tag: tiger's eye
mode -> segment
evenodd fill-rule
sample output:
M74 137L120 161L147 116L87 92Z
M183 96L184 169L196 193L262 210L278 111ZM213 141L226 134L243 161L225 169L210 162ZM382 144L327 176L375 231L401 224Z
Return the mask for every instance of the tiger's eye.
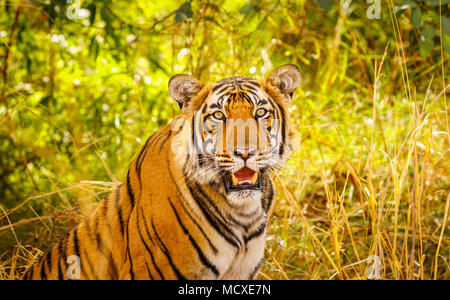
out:
M224 118L224 114L222 112L218 111L214 113L213 116L214 118L218 120L222 120Z
M259 108L256 112L256 116L258 117L262 117L267 113L266 109L262 108Z

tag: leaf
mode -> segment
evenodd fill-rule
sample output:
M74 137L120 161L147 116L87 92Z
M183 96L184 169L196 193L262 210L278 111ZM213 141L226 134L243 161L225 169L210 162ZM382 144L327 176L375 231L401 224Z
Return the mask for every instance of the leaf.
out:
M411 17L411 21L414 26L418 29L421 27L422 23L422 11L420 7L416 7L413 12Z
M114 21L114 17L111 14L106 6L104 6L101 10L100 14L102 19L109 25L110 24Z
M450 33L450 19L444 16L442 16L442 28L443 32L448 33Z
M251 11L255 9L254 8L253 4L250 3L246 4L240 9L240 13L243 14L247 14L251 12Z
M97 6L96 8L95 4L91 3L92 4L89 4L87 8L90 12L90 21L91 27L94 23L95 21Z
M193 13L190 0L189 2L188 0L187 2L183 3L176 12L175 19L176 23L180 22L186 18L191 18L193 17Z
M186 16L186 14L180 10L177 10L175 17L175 21L178 23L182 21Z
M425 1L427 5L434 6L439 6L441 4L442 6L450 3L450 0L427 0ZM440 2L441 1L443 2Z
M191 1L186 1L188 2L183 3L179 9L180 10L185 14L187 18L191 18L193 17L193 13L191 3Z
M446 51L446 52L450 54L450 33L447 33L443 35L443 46Z
M423 58L428 58L431 54L435 44L433 39L435 36L435 29L429 26L425 26L420 37L420 52Z
M403 1L402 3L394 7L396 12L407 9L412 8L418 7L417 6L416 2L412 1Z
M331 7L331 1L333 0L317 0L317 2L320 8L322 8L326 14L330 9Z

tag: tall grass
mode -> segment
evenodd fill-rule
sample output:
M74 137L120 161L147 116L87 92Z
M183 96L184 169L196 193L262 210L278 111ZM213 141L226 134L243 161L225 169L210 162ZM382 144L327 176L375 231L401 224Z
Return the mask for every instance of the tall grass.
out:
M382 77L388 76L382 71L386 53L373 62L374 78L371 96L372 110L353 117L350 111L344 114L340 121L331 120L319 122L315 113L304 115L297 130L313 142L306 144L305 139L283 175L275 175L278 188L278 204L272 224L267 248L268 258L261 273L262 279L450 279L449 208L450 204L448 140L450 136L446 98L450 86L442 82L442 90L436 95L431 93L432 77L425 94L418 95L409 78L399 25L390 2L391 15L397 40L396 49L400 58L404 92L399 91L397 97L383 93ZM336 96L346 100L359 95L339 95L339 91L327 91L327 95L316 95L316 99ZM334 68L328 70L327 79L336 76ZM444 60L442 62L442 72L445 79ZM331 148L332 152L325 153L324 148ZM334 53L340 52L336 47Z

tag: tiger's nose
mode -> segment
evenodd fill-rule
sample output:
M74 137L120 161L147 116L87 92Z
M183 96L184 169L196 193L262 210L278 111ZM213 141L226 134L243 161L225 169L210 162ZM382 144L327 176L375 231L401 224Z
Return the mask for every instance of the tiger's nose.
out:
M252 156L256 154L256 148L252 147L248 148L242 148L238 147L234 149L234 155L235 155L241 158L245 161Z

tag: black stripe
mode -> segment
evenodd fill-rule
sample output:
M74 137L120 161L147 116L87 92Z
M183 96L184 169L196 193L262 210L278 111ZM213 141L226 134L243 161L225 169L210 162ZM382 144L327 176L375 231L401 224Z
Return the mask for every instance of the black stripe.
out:
M234 86L227 84L229 85L225 87L218 92L217 95L219 95L226 91L227 90L233 87Z
M140 172L141 174L141 166L144 159L143 158L141 162L141 158L144 152L146 153L148 148L147 147L149 142L152 138L154 134L148 138L145 144L139 153L137 159L136 158L135 168L136 172L138 175L140 183L141 183Z
M64 274L67 269L67 267L64 268L65 265L66 267L67 261L66 251L67 247L66 244L68 239L68 235L66 235L61 241L58 249L60 253L61 257L60 258L60 264L61 262L61 258L63 264L61 270L59 271L64 272L62 274L59 272L59 274L60 280L65 279L65 274Z
M195 224L197 228L202 234L207 241L213 252L216 254L218 253L218 249L217 248L211 241L203 229L189 212L184 205L183 203L182 206L186 214L190 217L191 221Z
M247 90L246 93L251 95L255 97L259 102L259 96L257 92L258 91L252 90Z
M151 225L156 237L158 241L158 245L161 250L168 260L174 272L178 278L178 279L185 280L187 279L180 273L180 272L174 264L168 250L162 241L156 230L155 226L154 225L153 218L151 221Z
M78 235L78 230L79 229L75 228L73 234L73 238L74 248L76 256L80 257L81 259L80 251Z
M110 240L114 240L114 235L112 231L111 230L111 225L109 222L109 218L107 217L108 207L109 209L108 202L109 201L105 201L104 204L103 212L104 216L102 219L104 223L105 226L107 227L110 238ZM114 259L114 256L111 250L112 249L107 249L109 254L103 255L107 257L107 258L109 265L113 268L113 272L117 279L118 276L117 265Z
M260 216L259 216L253 220L249 220L251 221L248 223L244 223L234 218L231 214L227 214L228 219L230 219L233 223L233 224L242 228L246 231L253 225L262 217Z
M257 99L259 100L258 105L264 105L268 103L269 102L265 99Z
M282 133L282 142L280 146L280 155L283 155L285 150L284 147L286 139L286 135L285 116L284 110L280 107L279 109L281 114L282 120L281 119Z
M270 181L270 179L268 179L269 183L269 196L267 197L268 203L264 203L266 204L266 207L264 207L265 211L268 212L272 204L272 202L274 198L274 191L273 186ZM266 200L265 196L264 199L265 200Z
M32 280L33 274L34 274L34 270L35 266L33 264L28 270L25 275L24 278L26 280Z
M58 273L58 280L64 280L64 277L62 271L61 264L62 246L62 241L60 241L57 250L58 250L58 254L57 252L56 257L60 257L58 259L57 267Z
M222 87L224 85L228 83L221 83L217 85L212 89L212 92L214 92L218 89Z
M236 93L230 93L228 96L228 101L231 102L235 102L236 98Z
M159 149L159 153L161 153L162 149L163 148L165 144L171 136L172 131L170 131L166 138L163 140L161 144Z
M94 281L95 280L99 279L97 277L96 271L92 264L92 261L90 259L88 251L87 252L84 248L84 255L88 264L90 270L94 277Z
M78 228L75 228L73 232L73 239L72 237L75 253L75 254L80 260L80 271L83 275L84 273L85 278L87 277L83 269L84 263L81 263L81 255L79 243L78 232Z
M153 276L152 276L148 265L146 261L145 263L147 271L148 274L150 279L153 280L154 280Z
M260 212L259 208L258 208L253 211L249 213L247 213L237 212L237 215L244 218L249 218L253 217Z
M47 253L47 262L49 276L51 274L52 270L52 257L51 253L52 255L52 251L51 249L49 253Z
M258 237L262 235L265 231L267 223L265 222L263 222L263 223L259 225L258 229L250 234L244 237L245 241L246 244L253 239Z
M150 248L145 241L142 235L141 230L139 224L139 210L137 213L136 224L138 231L138 233L142 243L143 243L145 248L150 256L152 263L156 270L160 276L163 281L164 279L164 277L162 273L158 267L156 263L152 252ZM145 228L147 232L149 238L151 239L151 238L148 231L147 224L145 223ZM145 217L143 213L143 211L141 211L142 216L145 222ZM154 278L151 275L149 270L148 270L150 275L152 279ZM146 261L147 269L148 269L148 266Z
M132 280L134 280L135 274L134 276L133 266L133 262L131 256L129 245L129 219L131 216L132 211L131 211L129 216L128 221L126 225L126 250L128 259L130 263L130 270L129 270L131 277Z
M46 264L47 256L46 256L42 259L40 269L41 267L40 277L41 275L41 280L46 280L47 278L47 274L45 268Z
M93 243L97 240L97 244L94 244L94 248L97 248L98 246L98 242L96 237L92 232L92 227L88 220L88 222L86 224L86 228L89 238L88 242ZM85 249L85 257L87 258L89 266L96 279L97 277L96 271L95 269L92 265L92 263L89 257L88 253Z
M94 243L94 248L99 246L97 241L97 243L94 242L97 240L95 235L97 231L97 223L96 219L93 218L89 220L88 219L86 227L87 225L87 228L88 234L92 243ZM91 223L94 222L94 224Z
M242 87L244 87L252 91L257 91L257 89L253 86L245 84L242 84Z
M264 259L263 257L257 265L252 272L249 277L249 281L250 280L256 279L255 278L264 261Z
M191 243L196 250L199 257L202 263L207 267L214 273L216 277L220 274L219 273L216 266L214 265L207 259L195 240L191 235L183 223L173 204L170 199L169 197L168 199L169 203L172 208L177 220L183 231L188 237Z
M157 136L155 136L155 137L151 142L149 146L149 148L152 148L156 146L163 136L165 136L164 131L160 130L162 131L159 131Z
M130 170L129 168L127 175L127 189L128 195L130 199L131 205L131 210L133 209L135 202L134 194L131 186L130 179ZM130 214L131 216L131 211Z
M141 191L142 185L141 171L142 165L148 152L148 149L151 148L154 143L159 139L161 135L160 132L156 132L150 136L147 140L144 146L141 150L136 160L135 164L135 168L139 182L139 188ZM143 157L142 155L143 152Z
M104 257L106 258L108 262L108 266L111 267L113 274L113 278L118 278L118 271L117 266L113 258L113 255L111 251L105 248L102 237L97 231L96 236L96 238L99 250ZM105 250L109 251L106 254Z
M113 258L113 255L110 251L110 255L107 256L108 264L112 269L112 278L117 279L119 278L119 273L116 265ZM134 278L134 273L133 275L133 280Z
M121 231L123 237L124 233L124 227L123 220L122 209L120 205L120 187L117 187L116 189L116 193L115 197L116 209L118 214L120 229L120 233Z
M252 100L247 94L243 92L239 92L239 96L253 106L254 106L254 104Z
M250 80L246 82L250 84L251 84L259 88L260 88L260 86L257 82Z
M191 219L197 227L201 232L205 238L208 242L210 246L216 255L218 252L218 251L217 247L214 246L209 238L202 228L194 218L193 218L184 205L183 206L183 207L187 215L189 215ZM167 155L166 159L169 171L169 175L172 181L175 185L179 196L184 198L183 195L183 194L180 190L178 185L174 177L171 169L170 164L169 156ZM145 217L144 219L144 224L145 222Z
M58 280L62 281L63 279L64 281L64 274L63 276L61 265L59 261L58 266Z
M284 123L285 119L284 117L284 113L280 107L274 103L272 99L268 98L268 100L274 108L275 113L275 120L279 120L280 126L282 126L282 140L280 144L279 154L283 152L284 152L284 147L285 137L283 136L284 130ZM281 113L281 117L280 119L280 115ZM276 134L278 135L278 131ZM279 130L279 128L276 129Z
M232 225L232 224L228 219L223 216L220 210L214 202L210 198L203 189L200 185L200 184L196 182L195 184L196 190L198 190L203 197L204 200L205 198L209 205L210 206L214 209L216 213L215 215L219 217L222 221L224 225Z
M93 232L89 229L93 226L88 226L88 233L90 237L91 241L95 243L94 245L107 260L108 261L108 265L112 268L113 275L117 277L118 279L118 271L115 262L112 257L113 256L111 250L106 249L103 242L103 238L98 230L99 222L98 214L95 219L91 219L94 223L94 227ZM109 224L106 223L105 226L109 228ZM107 218L104 218L105 222L107 221ZM95 276L97 276L96 272L94 271ZM106 254L105 250L109 250ZM105 210L105 207L102 208ZM111 231L110 234L111 236Z
M232 245L239 250L241 247L241 243L229 237L229 235L225 233L220 229L223 228L227 230L226 226L212 214L209 210L201 200L199 195L194 191L190 184L187 184L191 194L193 198L198 204L203 214L207 220L210 225L230 244ZM233 235L235 234L230 233Z
M154 242L150 234L147 223L145 217L142 207L140 207L141 214L143 218L144 222L144 226L146 231L147 236L152 244L153 246L154 244Z
M194 113L194 116L192 118L192 143L194 147L194 155L198 154L202 154L202 148L201 150L198 146L198 142L197 144L195 138L196 133L195 126L195 120L196 118Z

